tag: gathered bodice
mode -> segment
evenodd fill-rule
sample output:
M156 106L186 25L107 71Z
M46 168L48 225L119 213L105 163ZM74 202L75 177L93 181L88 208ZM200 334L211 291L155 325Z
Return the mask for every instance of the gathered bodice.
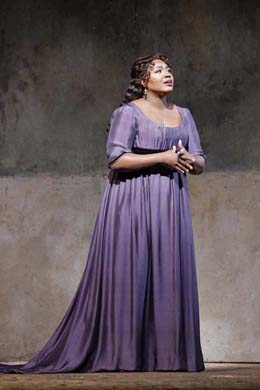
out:
M129 102L127 105L131 106L135 112L135 121L136 131L133 146L141 148L164 150L171 149L175 144L176 148L180 138L184 147L187 147L188 143L188 135L187 120L185 112L185 108L177 106L177 107L182 118L181 124L175 127L167 126L157 123L149 118L135 103Z

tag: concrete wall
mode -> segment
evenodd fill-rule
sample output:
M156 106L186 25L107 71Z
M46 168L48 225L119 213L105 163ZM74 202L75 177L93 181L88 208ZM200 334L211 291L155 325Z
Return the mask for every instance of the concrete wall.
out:
M259 99L259 19L260 7L258 1L224 1L182 0L167 2L160 0L142 1L73 1L3 0L0 4L0 238L1 257L0 294L1 304L0 327L0 361L26 360L42 346L62 318L76 288L85 265L93 227L105 184L107 172L105 152L106 126L112 111L121 102L129 81L130 66L136 57L158 51L168 54L174 70L175 84L172 100L191 109L200 132L202 144L208 157L207 172L203 175L190 178L190 182L197 260L200 302L202 347L206 361L260 361L259 331L257 326L260 310L258 302L260 267L258 223L259 217L260 144L258 103Z

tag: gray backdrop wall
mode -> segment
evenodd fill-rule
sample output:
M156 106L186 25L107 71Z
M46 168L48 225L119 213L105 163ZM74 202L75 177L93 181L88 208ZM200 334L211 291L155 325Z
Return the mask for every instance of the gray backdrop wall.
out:
M200 133L202 145L208 157L207 170L203 175L189 178L190 184L196 251L200 306L202 347L206 361L260 361L259 302L260 251L259 222L260 212L259 185L260 180L259 87L259 33L260 5L258 1L224 0L121 1L65 0L42 1L38 0L2 0L0 6L0 269L0 361L26 361L43 346L62 318L73 296L86 263L90 241L108 170L105 153L106 126L112 112L120 103L128 86L131 66L136 57L160 51L168 55L174 71L175 85L171 98L178 105L190 108Z

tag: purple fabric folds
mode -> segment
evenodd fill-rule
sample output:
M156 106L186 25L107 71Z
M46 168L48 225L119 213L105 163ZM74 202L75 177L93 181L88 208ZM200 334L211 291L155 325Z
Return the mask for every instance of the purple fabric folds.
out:
M158 166L132 171L111 170L107 176L105 189L97 215L85 269L73 298L62 320L43 348L24 365L0 365L0 373L33 373L120 371L199 371L205 370L200 338L199 304L193 235L187 175ZM202 149L198 132L191 113L189 109L177 106L182 118L181 126L173 127L165 127L152 121L134 103L130 102L114 110L106 146L108 166L124 153L131 153L133 147L146 149L167 150L177 145L179 138L190 152L206 157Z

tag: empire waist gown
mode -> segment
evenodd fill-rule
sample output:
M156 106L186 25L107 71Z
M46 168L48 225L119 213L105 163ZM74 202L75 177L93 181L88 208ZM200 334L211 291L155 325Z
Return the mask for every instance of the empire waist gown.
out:
M200 339L199 306L193 235L190 207L190 198L186 173L182 174L162 164L157 164L144 169L130 170L110 170L106 180L106 186L97 215L85 269L73 298L62 320L43 348L25 364L0 364L0 373L37 373L123 371L205 371ZM178 144L179 138L190 153L206 157L202 149L199 136L192 114L188 108L177 106L182 119L181 125L174 127L164 126L152 121L135 103L131 102L115 108L111 117L111 125L106 144L107 165L127 152L148 153L171 149Z

